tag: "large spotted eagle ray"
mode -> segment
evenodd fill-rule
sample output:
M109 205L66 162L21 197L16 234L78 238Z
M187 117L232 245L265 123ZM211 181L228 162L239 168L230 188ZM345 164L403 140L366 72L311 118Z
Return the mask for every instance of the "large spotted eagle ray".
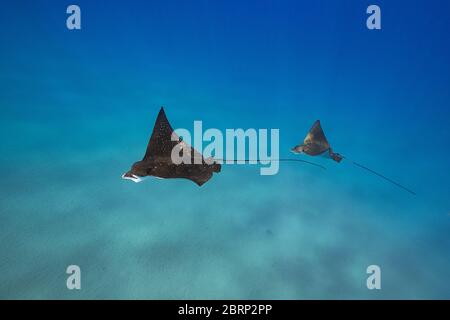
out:
M122 175L122 178L138 182L142 181L144 177L151 176L159 178L182 178L191 180L200 186L207 182L212 176L215 171L217 173L221 171L221 165L213 161L205 161L202 155L193 148L187 145L180 139L172 139L175 135L173 130L167 118L162 106L158 115L144 156L142 160L134 163L129 171ZM171 156L172 150L178 146L182 146L185 150L190 149L190 154L192 158L200 158L202 162L197 164L193 161L189 164L182 163L178 164L173 163Z
M303 153L312 156L316 156L320 155L325 157L330 158L337 162L341 162L345 157L338 153L335 153L331 147L326 137L322 128L319 120L316 120L304 139L303 143L296 146L291 149L292 152L298 154ZM415 195L415 192L409 189L397 182L369 168L354 161L352 161L347 158L345 159L349 160L353 164L369 172L378 176L412 194Z

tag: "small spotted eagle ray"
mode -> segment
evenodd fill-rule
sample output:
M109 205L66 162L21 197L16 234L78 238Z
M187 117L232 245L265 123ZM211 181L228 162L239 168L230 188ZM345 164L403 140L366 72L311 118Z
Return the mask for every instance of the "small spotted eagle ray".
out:
M345 157L338 153L335 153L331 147L327 139L321 126L320 120L316 120L304 139L303 143L300 144L292 148L291 151L296 154L300 154L303 153L312 156L316 156L320 155L331 159L339 163L345 158L355 165L371 173L376 175L393 184L414 195L417 193L409 189L397 182L365 166L351 160Z

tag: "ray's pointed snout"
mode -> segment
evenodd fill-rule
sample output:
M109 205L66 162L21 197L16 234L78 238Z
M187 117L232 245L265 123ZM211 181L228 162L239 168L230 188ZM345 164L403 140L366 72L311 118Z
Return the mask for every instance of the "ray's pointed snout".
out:
M133 174L129 171L122 175L122 179L129 180L134 181L132 182L138 183L142 181L142 178L134 174Z
M303 147L301 145L297 145L299 146L296 146L290 149L291 152L295 154L299 154L303 152Z

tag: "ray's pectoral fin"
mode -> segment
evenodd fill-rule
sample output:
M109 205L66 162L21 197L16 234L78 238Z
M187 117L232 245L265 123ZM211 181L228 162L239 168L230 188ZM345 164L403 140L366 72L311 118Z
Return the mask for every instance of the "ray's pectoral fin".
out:
M152 133L147 146L146 152L144 156L143 161L153 157L170 157L172 150L180 141L172 140L172 136L177 137L174 133L174 131L168 120L163 107L161 107L156 120L154 126Z
M213 177L213 173L217 173L221 171L221 164L214 162L206 162L203 158L203 162L200 164L193 164L181 165L177 167L177 172L176 176L178 177L187 179L192 181L199 186L201 186L207 182Z
M317 145L318 146L325 151L326 149L330 148L328 141L325 136L324 132L321 126L320 120L316 120L304 140L304 144L306 145L311 144Z

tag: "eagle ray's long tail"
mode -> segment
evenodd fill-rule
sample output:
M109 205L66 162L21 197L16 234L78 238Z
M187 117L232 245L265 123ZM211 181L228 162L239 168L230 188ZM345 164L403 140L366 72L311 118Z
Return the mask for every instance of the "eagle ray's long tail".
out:
M348 160L354 165L367 171L389 182L413 195L416 195L416 193L408 188L397 182L375 171L363 165L351 160L347 158L346 159Z

